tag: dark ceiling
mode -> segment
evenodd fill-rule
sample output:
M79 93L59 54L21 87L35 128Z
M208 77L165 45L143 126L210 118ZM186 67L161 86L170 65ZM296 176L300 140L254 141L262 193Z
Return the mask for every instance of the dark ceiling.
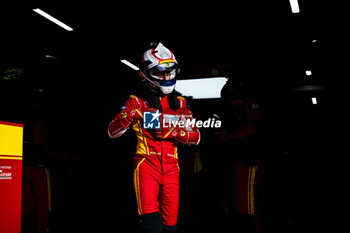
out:
M180 78L211 77L215 69L215 75L221 76L247 78L272 89L288 88L293 90L300 85L313 85L342 86L342 73L335 73L341 62L346 44L345 36L346 14L341 14L343 7L334 2L326 2L315 0L299 0L301 12L297 14L292 14L288 0L268 1L204 1L182 3L176 2L144 2L128 1L124 2L102 1L34 1L14 1L0 8L1 38L1 51L0 55L2 72L9 67L22 67L24 71L22 79L33 86L65 88L72 87L75 91L86 88L103 94L111 92L127 92L137 79L132 70L119 62L122 58L137 64L140 56L150 41L160 41L174 52L180 64L182 72ZM75 29L71 32L64 30L31 10L38 7ZM306 77L305 69L312 69L313 77Z

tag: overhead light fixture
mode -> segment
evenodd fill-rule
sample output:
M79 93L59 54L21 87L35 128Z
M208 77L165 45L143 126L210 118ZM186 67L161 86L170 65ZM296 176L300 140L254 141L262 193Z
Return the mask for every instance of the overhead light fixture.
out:
M297 92L302 91L302 92L304 91L308 92L309 91L321 91L326 90L326 87L325 86L317 85L301 85L303 86L298 86L290 89L293 91L299 91Z
M51 59L58 60L55 56L49 55L48 54L44 56L46 57L44 58L50 58Z
M138 67L130 62L124 59L122 60L121 61L121 62L133 69L137 71L139 70L139 67Z
M61 27L68 31L74 31L72 30L74 29L60 21L47 13L38 8L34 9L33 10L33 11L44 17L49 20Z
M183 95L193 97L193 99L205 99L220 98L221 96L221 91L223 87L227 82L228 78L224 77L214 77L210 78L192 79L181 80L177 80L175 89Z
M311 70L306 70L305 72L307 76L311 76L312 74Z
M312 99L312 102L315 106L317 103L317 98L315 97L310 98Z
M299 13L300 11L299 7L298 0L289 0L292 12L295 13Z

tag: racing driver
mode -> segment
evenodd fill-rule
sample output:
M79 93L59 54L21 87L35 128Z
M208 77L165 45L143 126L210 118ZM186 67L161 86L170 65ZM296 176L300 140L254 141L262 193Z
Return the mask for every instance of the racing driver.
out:
M194 124L180 125L175 122L192 120L192 114L186 101L175 89L178 64L173 53L160 43L154 45L142 55L139 67L142 80L141 88L134 94L129 97L120 112L108 126L108 134L110 138L119 138L130 126L134 131L137 138L136 152L134 158L134 184L138 213L140 217L140 228L142 233L176 233L179 199L179 184L178 143L190 145L197 145L200 140L200 133ZM176 121L172 124L162 124L166 121Z

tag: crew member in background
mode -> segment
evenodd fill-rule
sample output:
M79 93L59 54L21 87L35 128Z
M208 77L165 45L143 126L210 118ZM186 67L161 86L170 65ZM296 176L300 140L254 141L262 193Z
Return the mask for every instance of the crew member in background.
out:
M230 79L226 85L222 88L221 95L224 104L223 121L223 130L217 133L218 144L225 148L220 151L226 154L227 161L230 166L234 165L225 176L227 181L228 193L232 196L227 198L235 201L231 205L232 221L239 232L249 233L256 232L261 232L259 214L259 199L260 185L263 175L264 167L262 161L265 152L264 147L263 132L263 103L246 83L239 79Z
M181 97L174 89L175 88L177 71L178 64L173 53L160 43L157 44L152 44L150 49L143 53L140 66L140 75L142 79L142 84L135 94L130 96L122 107L120 112L108 126L108 134L110 138L117 138L123 135L127 129L132 128L136 134L137 140L136 152L134 158L134 187L136 195L138 213L140 216L140 228L142 233L176 233L179 201L179 176L178 153L178 143L190 145L197 145L200 140L200 134L196 126L179 127L179 125L171 125L171 127L163 127L163 121L168 122L168 120L192 120L192 114L185 98Z
M42 96L37 91L33 92L34 99L28 103L28 110L24 124L24 146L22 186L22 224L21 229L22 233L47 233L49 229L49 214L51 210L51 180L50 171L47 165L47 155L50 151L47 136L47 130L45 122L44 106Z

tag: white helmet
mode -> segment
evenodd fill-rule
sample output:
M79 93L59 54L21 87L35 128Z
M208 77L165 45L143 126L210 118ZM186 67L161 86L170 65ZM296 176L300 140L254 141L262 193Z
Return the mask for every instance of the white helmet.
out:
M152 89L156 91L160 91L164 94L170 94L174 90L176 83L176 78L177 62L173 53L159 42L154 48L148 50L142 55L140 67L140 76L145 80L147 85ZM160 79L159 76L165 72L170 73L170 79L166 80Z

